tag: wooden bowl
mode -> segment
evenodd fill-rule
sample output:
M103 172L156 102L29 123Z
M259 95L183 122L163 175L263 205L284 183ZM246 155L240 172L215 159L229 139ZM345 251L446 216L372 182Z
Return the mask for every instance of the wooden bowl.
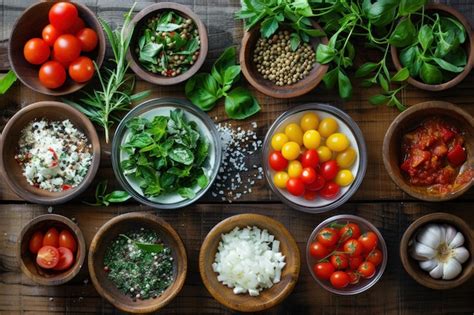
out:
M60 215L52 214L45 214L35 218L26 224L21 231L17 244L17 258L22 271L29 278L38 284L51 286L64 284L76 276L83 265L86 254L86 247L84 238L82 232L76 224L68 218ZM51 227L57 228L59 232L62 230L67 230L72 233L77 242L77 251L75 255L75 262L69 269L62 272L43 269L36 264L36 256L29 252L29 241L34 232L40 230L44 233Z
M470 279L474 270L474 247L473 234L472 230L466 222L459 217L446 213L433 213L424 216L414 221L408 228L403 235L400 245L400 255L403 266L409 275L420 284L429 288L440 290L447 289L451 289L459 286ZM445 223L451 225L457 230L462 233L465 238L465 242L464 245L469 252L470 256L468 260L464 263L462 272L459 276L452 280L433 279L429 274L429 273L421 269L418 262L410 256L409 251L413 239L417 230L428 223Z
M474 180L461 186L452 192L442 195L429 194L425 187L419 187L411 185L400 171L401 159L401 142L404 134L413 130L424 120L430 116L439 116L450 121L464 133L467 156L467 165L474 169L474 118L468 113L456 106L450 103L441 101L430 101L428 102L420 103L410 107L395 118L385 134L383 145L383 159L385 167L392 180L404 191L412 197L423 200L436 202L450 200L458 197L468 190L473 185Z
M77 110L67 104L51 101L42 101L27 106L20 110L8 121L2 133L0 140L0 169L7 184L15 193L23 199L33 203L46 204L50 205L64 203L78 196L91 184L98 169L100 161L100 143L96 130L88 118ZM92 161L87 174L79 185L71 189L60 192L50 192L30 185L22 173L22 168L14 158L18 150L18 142L22 131L25 126L33 120L42 118L52 120L62 120L69 119L77 129L84 133L92 147Z
M410 76L407 80L408 83L422 90L435 91L442 91L450 88L461 82L470 72L474 63L474 36L469 22L466 17L452 7L441 3L431 3L425 6L425 11L435 11L442 16L449 16L461 22L466 31L466 41L463 46L467 53L467 63L463 71L449 81L439 84L431 85L418 80ZM391 45L391 52L392 60L397 70L398 71L403 68L400 61L397 47Z
M89 249L88 266L92 281L98 293L116 307L122 311L130 313L149 313L157 311L169 303L180 291L183 286L186 277L187 269L187 257L185 248L183 243L176 231L166 222L153 214L141 212L134 212L117 216L106 223L100 228L94 237ZM174 282L158 297L154 299L140 300L133 301L133 299L119 291L109 278L104 270L104 257L107 247L118 235L141 227L156 231L160 236L165 244L171 248L173 258L175 263L173 272Z
M263 77L257 70L253 60L253 55L257 41L261 38L260 27L256 26L244 33L241 44L240 54L239 56L242 72L249 83L260 92L269 96L276 98L294 98L306 94L315 88L322 80L328 69L328 65L322 65L316 62L313 68L307 76L301 80L291 85L278 86L271 81L263 78ZM328 44L328 37L312 37L310 41L312 48L316 50L319 43ZM315 29L323 30L318 23L312 21L313 27Z
M40 65L33 65L27 62L24 57L23 50L25 44L29 39L37 37L42 39L42 31L45 26L49 24L48 15L49 10L56 3L53 1L42 1L34 4L27 8L14 24L9 43L8 55L10 64L20 80L28 87L38 92L43 94L56 96L65 95L75 92L84 87L89 82L81 83L77 83L68 77L63 85L56 89L50 89L43 86L40 82L38 76ZM89 57L96 62L99 68L104 60L106 45L105 37L100 23L94 12L93 12L85 5L78 2L73 2L79 12L79 17L83 19L87 27L92 28L98 34L98 47L92 52L84 55Z
M173 2L160 2L146 7L133 17L131 24L134 26L134 31L132 37L127 56L131 69L142 79L151 83L159 85L174 85L185 81L194 75L202 66L206 58L208 51L208 39L207 30L204 24L201 20L189 7ZM166 77L159 74L152 73L142 66L135 51L135 47L137 47L140 33L142 28L150 17L154 16L161 11L168 11L170 10L175 11L184 17L191 19L197 27L201 44L199 56L194 64L185 72L174 77Z
M293 237L287 229L279 222L269 217L256 214L243 214L230 217L220 222L208 233L200 249L199 262L199 266L201 277L205 286L210 293L218 302L231 309L240 312L255 312L265 310L278 304L284 300L292 291L298 278L300 270L300 253L297 245ZM276 239L280 241L280 250L285 257L286 265L282 271L281 276L281 281L270 288L262 291L259 296L251 296L247 294L242 294L238 295L234 294L232 289L219 282L217 278L217 274L213 271L212 266L222 234L227 233L234 229L237 226L243 228L249 226L256 226L262 229L267 229L270 234L274 235Z

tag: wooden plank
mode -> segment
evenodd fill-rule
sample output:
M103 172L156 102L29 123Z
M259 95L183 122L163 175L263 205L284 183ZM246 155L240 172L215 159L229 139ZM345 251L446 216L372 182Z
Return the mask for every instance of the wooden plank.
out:
M199 313L230 313L210 296L202 284L198 269L198 256L200 245L210 229L224 218L241 213L250 212L269 215L283 223L294 236L299 246L302 257L301 274L295 290L283 304L270 311L275 314L292 313L318 314L331 313L358 313L365 312L375 314L389 313L418 314L427 314L435 310L442 310L448 313L461 312L472 312L474 302L471 295L474 289L474 281L469 283L458 289L438 292L422 287L409 277L401 265L398 254L399 240L407 226L415 219L426 213L448 209L450 213L460 216L474 228L474 212L465 210L471 206L467 203L454 203L430 205L415 203L368 203L347 204L336 211L328 214L312 215L291 210L281 204L267 205L255 204L243 205L213 205L205 204L188 207L180 211L153 211L143 206L98 208L68 205L54 208L53 213L62 214L75 219L83 232L88 246L98 228L113 216L130 211L152 211L173 225L184 241L189 257L189 271L183 291L177 297L166 309L165 313L192 313L196 311L196 305L200 304ZM390 259L386 270L381 280L370 290L357 296L347 297L333 295L320 288L311 277L306 263L305 250L307 239L316 225L327 217L343 213L351 213L368 219L381 230L388 247ZM98 296L88 278L85 265L78 276L68 284L58 287L37 286L20 273L15 254L15 249L17 238L22 227L32 218L43 213L47 213L47 207L36 205L0 205L0 245L2 249L0 253L0 310L12 311L63 313L67 312L88 314L97 313L108 314L113 312L112 307Z

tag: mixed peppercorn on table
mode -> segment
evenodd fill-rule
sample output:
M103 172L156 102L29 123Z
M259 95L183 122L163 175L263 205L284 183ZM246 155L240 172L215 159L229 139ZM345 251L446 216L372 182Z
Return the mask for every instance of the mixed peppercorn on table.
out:
M188 255L188 274L183 291L161 312L166 313L232 313L210 296L200 278L198 267L199 250L203 240L212 227L225 218L236 214L249 212L262 214L275 218L284 224L296 239L302 256L301 273L294 292L282 303L267 312L273 314L366 313L373 314L472 313L474 309L474 280L455 289L442 291L435 291L419 285L403 269L399 255L400 237L411 222L424 214L441 211L457 215L474 227L473 199L474 193L472 189L456 200L444 203L427 203L414 200L400 190L390 179L384 168L382 158L382 144L384 135L390 123L398 114L397 109L371 106L367 98L377 90L355 87L352 101L342 102L335 91L328 91L322 85L303 97L286 100L272 99L252 90L262 106L262 112L243 122L227 121L222 104L208 114L217 122L231 123L232 127L255 130L261 141L274 119L293 106L310 102L328 103L343 109L356 121L364 134L368 149L368 170L361 187L348 203L333 211L316 215L299 212L282 204L270 190L265 180L255 176L262 159L258 151L248 157L249 170L239 172L241 179L253 178L252 191L229 203L212 194L213 188L196 204L177 210L154 210L131 201L123 205L104 207L93 207L82 204L84 200L93 200L94 188L99 181L107 179L112 187L119 188L113 174L110 157L111 147L103 142L101 167L95 181L86 193L68 204L51 207L29 204L20 199L0 179L0 314L30 313L35 314L101 314L118 313L113 307L98 295L89 279L86 264L72 281L59 287L38 286L21 273L16 256L16 242L21 229L32 218L51 211L74 219L81 228L88 246L99 228L109 219L119 214L131 211L153 212L171 224L183 239ZM382 232L388 247L388 265L382 279L368 291L355 296L337 296L322 289L312 278L306 265L305 252L307 240L316 225L326 218L341 213L355 214L368 219ZM203 20L209 31L209 53L203 70L209 71L211 65L226 47L239 44L243 34L242 24L234 20L233 14L240 6L239 0L205 0L197 1L181 0L180 3L190 6ZM474 72L460 84L446 92L432 93L410 87L403 92L402 99L408 105L430 100L444 100L460 106L474 116ZM0 96L0 130L17 110L37 101L55 99L33 92L18 82L6 95ZM5 72L9 69L7 54L7 43L14 21L32 1L20 0L4 0L0 5L1 26L0 33L0 71ZM103 18L109 21L121 23L123 14L130 9L131 2L123 0L82 1ZM184 97L184 84L169 87L157 86L139 80L136 90L152 89L152 97ZM474 25L474 3L468 0L445 1L465 14ZM150 3L140 2L135 9L140 10ZM237 171L226 175L230 178L237 176ZM358 58L364 57L364 52L358 51Z

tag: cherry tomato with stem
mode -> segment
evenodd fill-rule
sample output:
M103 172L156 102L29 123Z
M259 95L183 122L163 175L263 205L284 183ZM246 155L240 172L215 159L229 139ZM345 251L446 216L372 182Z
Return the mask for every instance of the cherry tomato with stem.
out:
M316 177L314 181L311 184L307 185L306 184L306 189L312 191L318 191L322 189L326 183L326 180L321 175L316 173Z
M68 248L64 247L60 247L58 248L59 256L59 260L57 264L53 269L56 270L60 271L65 270L71 267L74 261L74 257L73 252Z
M331 180L335 178L339 170L339 168L336 161L335 160L331 160L321 164L320 171L322 176L327 180Z
M285 159L281 153L282 152L276 151L275 151L271 153L269 157L269 163L271 168L276 171L282 171L286 169L288 165L288 160Z
M330 281L333 286L334 287L340 289L345 287L349 284L350 280L350 279L347 273L343 271L337 271L333 273L330 278Z
M76 21L78 17L78 11L74 4L67 2L59 2L52 6L49 12L49 19L50 23L58 29L58 30L65 31L72 27Z
M353 271L348 271L347 274L349 277L349 283L352 284L357 284L359 282L360 276L360 275Z
M378 266L383 260L383 256L382 252L378 249L374 249L368 254L366 260L374 264L374 266Z
M354 257L349 257L349 269L353 270L357 270L360 265L364 262L364 258L363 260L362 256L352 256Z
M357 239L359 238L361 234L359 226L355 223L350 222L352 223L348 223L342 227L339 231L339 235L342 241L343 240L344 241L353 238L353 239Z
M23 51L25 59L31 64L38 65L42 64L47 61L50 55L50 49L47 43L43 39L37 38L33 38L28 40L25 45Z
M39 266L46 269L50 269L54 268L58 264L60 256L59 252L58 252L57 248L56 248L52 246L43 246L38 252L37 256L36 257L36 261Z
M361 276L367 279L372 278L375 274L376 270L375 266L372 262L366 261L365 260L359 267L357 271Z
M42 232L41 231L38 231L34 232L30 239L29 244L29 249L32 254L37 254L43 245L43 240L44 236Z
M374 249L375 249L378 243L378 239L377 235L374 232L371 231L364 233L358 238L359 243L363 246L364 253L368 253Z
M309 249L310 255L316 259L321 259L329 255L330 251L327 247L323 246L321 243L317 242L314 242L310 244L310 248Z
M286 186L286 187L289 193L295 196L303 196L305 191L305 187L303 181L299 178L291 178L287 181Z
M95 70L94 65L91 59L85 56L81 56L72 62L69 66L69 76L75 81L81 83L89 81L93 77Z
M324 186L320 191L320 194L322 198L329 199L334 199L338 194L340 190L340 188L336 183L332 182L327 182Z
M363 251L363 247L358 241L354 239L347 240L344 244L343 248L345 253L352 257L355 256L359 256L361 255Z
M66 79L66 72L63 65L56 61L48 61L41 66L39 73L39 79L42 85L48 88L53 89L57 88L63 85Z
M81 45L82 51L87 52L94 50L97 45L98 41L97 33L92 29L90 28L84 28L82 29L76 33L76 37L78 38L81 43Z
M66 63L71 62L75 60L80 56L81 50L81 42L74 36L70 34L66 34L59 36L55 42L53 47L54 51L55 58L59 61Z
M59 247L64 247L70 249L73 253L76 252L77 247L77 243L75 238L72 233L67 230L62 230L60 234L59 235Z
M333 265L329 262L322 262L315 264L313 267L313 271L316 277L322 280L329 280L331 276L335 271L335 269Z
M346 255L342 254L335 254L330 257L330 261L337 270L343 270L349 267L349 261Z
M307 185L312 183L316 180L317 174L313 167L305 167L302 172L301 177L302 181Z
M335 229L330 227L326 227L319 231L319 232L316 237L318 242L327 247L331 247L337 244L337 243L339 239L338 231Z
M59 247L59 234L57 229L53 227L48 230L44 236L42 245L44 246L48 246Z
M54 27L53 25L49 24L43 29L42 33L42 37L43 39L47 44L48 45L52 47L54 44L54 43L59 36L63 34L63 33Z

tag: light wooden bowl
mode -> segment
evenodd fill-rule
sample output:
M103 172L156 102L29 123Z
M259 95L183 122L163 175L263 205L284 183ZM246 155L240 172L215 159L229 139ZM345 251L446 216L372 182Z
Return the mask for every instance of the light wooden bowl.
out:
M425 12L434 11L443 16L450 16L462 23L466 31L466 41L463 45L463 47L466 51L468 60L464 70L452 79L444 83L433 85L422 82L410 76L407 81L410 84L422 90L435 91L442 91L453 87L461 82L470 72L474 63L474 37L471 26L469 22L464 15L450 6L439 3L431 3L425 6ZM397 70L398 71L403 68L399 58L399 52L396 46L391 46L391 52L392 60Z
M468 113L453 104L441 101L430 101L417 104L410 107L395 118L385 134L383 145L383 159L385 167L392 180L404 191L411 196L415 198L427 201L434 201L439 202L453 199L458 197L467 191L474 183L474 179L461 186L455 191L442 195L429 194L425 187L419 187L411 185L400 171L401 159L401 142L404 135L417 127L422 121L431 116L440 116L453 122L457 128L464 132L467 159L466 163L472 168L474 168L474 118Z
M242 72L249 83L260 92L269 96L276 98L294 98L305 94L316 88L323 78L328 69L328 65L322 65L316 62L313 68L307 76L301 80L291 85L278 86L271 81L263 78L263 77L257 70L253 60L253 55L257 41L261 38L260 27L256 26L244 33L241 44L240 54L239 56ZM319 44L328 44L328 37L312 37L310 43L312 48L316 50ZM323 30L316 22L312 21L313 28Z
M159 85L174 85L185 81L194 75L202 66L206 58L208 51L208 41L207 30L204 24L199 17L189 7L173 2L160 2L146 7L137 14L132 20L132 25L134 25L134 30L129 49L127 53L127 58L130 63L130 68L142 79L151 83ZM161 11L169 11L167 10L175 11L181 15L192 20L197 27L201 43L200 52L196 62L185 72L174 77L167 77L153 73L144 68L140 63L138 56L135 51L135 47L137 47L140 33L147 20Z
M85 86L88 82L82 83L77 83L68 77L63 86L56 89L50 89L43 86L39 81L38 74L40 66L30 64L25 60L23 52L24 45L29 39L37 37L42 39L42 31L45 26L49 24L48 17L48 13L50 9L55 3L55 1L39 1L26 9L18 19L14 25L9 41L8 54L10 64L20 80L28 87L42 94L57 96L70 94L79 90ZM99 68L104 60L106 45L105 37L100 23L94 12L90 10L87 6L78 2L73 2L79 12L79 17L83 19L87 27L92 28L97 33L98 39L98 47L92 52L84 55L89 57L96 62Z
M42 285L52 286L64 284L75 277L78 273L83 265L86 254L86 247L84 238L82 233L78 226L72 221L66 217L54 214L45 214L35 218L26 224L21 231L17 244L17 258L22 271L29 278L35 282ZM36 264L36 256L30 253L29 248L29 242L33 234L38 230L45 232L52 227L56 227L58 231L67 230L72 233L77 242L77 251L75 254L75 262L70 268L62 272L43 269Z
M26 106L16 113L7 123L2 133L0 140L0 169L7 184L17 195L29 202L50 205L64 203L80 195L92 182L100 164L100 142L95 128L87 117L72 107L63 103L51 101L42 101ZM71 189L60 192L50 192L30 185L22 173L22 169L15 159L15 155L18 149L18 141L20 137L22 129L33 120L42 118L52 120L62 120L69 119L77 129L84 133L92 147L92 161L88 171L82 182L77 186Z
M420 284L426 287L439 290L451 289L461 285L470 279L474 271L474 243L472 230L466 222L459 217L446 213L433 213L424 216L414 221L408 228L403 235L400 245L400 255L403 266L409 275ZM451 225L464 235L465 241L464 245L469 252L470 256L467 262L464 263L462 272L459 276L452 280L433 279L429 274L429 273L421 269L418 262L410 256L409 251L412 241L416 234L417 230L428 223L443 223Z
M187 271L187 257L185 248L183 243L176 231L166 222L155 215L150 213L140 212L134 212L117 216L106 223L100 228L94 237L90 246L89 252L88 263L89 272L94 286L100 295L106 299L117 308L124 312L133 313L148 313L155 312L167 305L180 291L184 284ZM108 279L107 274L104 270L104 257L107 247L118 235L142 227L147 228L155 231L159 234L166 246L170 247L172 252L171 254L174 260L174 268L173 272L174 282L158 297L154 299L140 300L133 301L133 299L119 291L115 285Z
M274 306L282 302L293 290L299 275L300 269L300 253L297 245L293 237L287 229L279 222L266 216L255 214L242 214L230 217L222 221L211 230L206 237L200 249L199 262L199 266L201 277L205 286L212 296L219 302L230 309L241 312L255 312L265 310ZM286 265L282 271L281 277L281 281L270 288L262 291L259 296L254 297L247 294L235 295L232 290L217 280L217 274L213 271L212 266L215 259L215 255L223 233L228 233L237 226L243 228L249 226L256 226L262 229L267 229L270 234L274 235L276 239L280 241L280 250L285 257Z

